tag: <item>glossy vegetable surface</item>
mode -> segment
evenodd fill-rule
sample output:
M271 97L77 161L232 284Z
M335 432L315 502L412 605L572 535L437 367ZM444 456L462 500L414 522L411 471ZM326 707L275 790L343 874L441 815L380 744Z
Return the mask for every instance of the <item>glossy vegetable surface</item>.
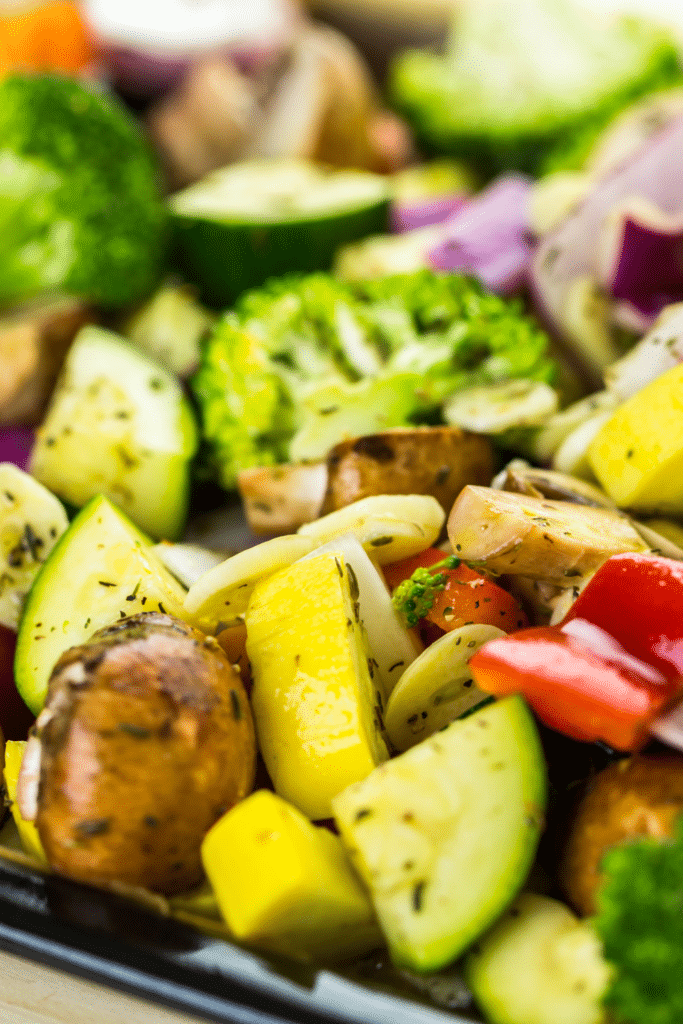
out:
M522 693L541 720L553 728L576 739L591 742L601 740L617 750L629 751L641 747L648 739L647 725L681 689L677 681L671 682L645 664L635 665L633 658L626 661L606 643L600 653L584 641L564 632L558 627L536 627L490 642L472 658L470 665L475 681L480 688L499 697L511 693Z

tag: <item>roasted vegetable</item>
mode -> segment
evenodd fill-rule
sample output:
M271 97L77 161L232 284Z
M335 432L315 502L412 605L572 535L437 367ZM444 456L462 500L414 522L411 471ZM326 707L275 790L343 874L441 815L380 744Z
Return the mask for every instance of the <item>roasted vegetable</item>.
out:
M47 702L24 755L28 770L34 757L40 757L39 787L34 793L37 829L49 863L58 871L89 882L116 880L166 893L182 892L198 884L202 877L200 845L208 829L228 809L252 790L255 768L255 741L249 704L241 682L217 643L168 615L151 612L123 620L96 633L87 643L64 652L51 675ZM31 805L30 796L25 792L23 806Z
M680 410L680 392L683 379L683 367L679 364L667 370L619 406L610 416L593 439L588 449L589 462L599 481L617 505L643 512L677 515L683 512L683 431Z
M395 964L419 973L434 971L451 962L494 921L522 885L534 855L545 805L545 773L542 753L532 717L520 698L514 697L474 712L376 769L356 785L350 786L333 799L334 817L353 863L368 886Z
M202 364L191 384L200 407L207 460L223 486L232 489L240 469L291 461L324 459L332 447L343 440L414 423L435 423L446 396L465 386L519 377L546 380L554 375L554 363L546 356L548 338L517 304L486 293L477 283L459 276L423 272L345 284L325 274L288 277L243 295L234 312L223 318L203 350Z
M402 493L411 494L429 494L436 498L447 513L465 484L488 484L493 473L494 455L490 441L486 437L461 430L457 427L424 427L396 428L390 431L342 441L331 449L327 457L328 485L322 512L331 511L372 494Z
M297 530L300 526L317 518L321 513L328 486L328 468L325 462L307 463L285 463L274 466L258 466L241 470L237 476L237 487L249 528L255 534L273 535L290 533Z
M10 463L0 463L0 624L16 631L27 595L40 568L68 526L67 514L59 499L29 474Z
M378 689L359 617L357 583L343 556L328 550L283 569L256 585L246 612L247 648L253 676L252 702L260 750L277 793L315 821L331 817L331 799L348 785L365 778L370 771L389 756L381 731L381 694Z
M683 824L680 819L670 840L646 838L612 849L603 860L604 882L599 892L595 927L603 943L605 956L615 969L615 977L606 995L605 1004L618 1018L637 1024L677 1024L683 1013L683 917L680 910L681 882L683 875Z
M105 497L97 496L76 516L42 567L32 587L20 622L14 666L17 687L27 705L37 714L42 708L51 671L59 656L71 646L83 644L97 630L117 619L145 611L158 610L181 617L185 590L164 566L155 553L153 544Z
M424 50L408 50L395 60L389 79L390 96L429 148L470 159L485 175L514 168L536 173L543 168L577 162L609 118L633 99L649 91L680 80L676 44L671 35L653 25L633 18L605 21L569 0L502 0L486 3L470 0L458 6L446 52L440 55ZM576 143L577 128L581 133L581 148Z
M488 933L478 941L466 958L465 974L476 1001L490 1024L607 1024L608 1019L602 1001L612 973L603 955L600 942L590 922L578 920L563 903L547 896L523 892Z
M165 213L154 161L135 118L110 96L72 78L47 75L13 75L0 83L0 136L4 152L0 166L0 223L4 240L4 256L0 273L0 304L8 304L40 293L59 290L109 306L120 306L145 296L157 281L164 253Z
M612 510L500 491L490 488L470 486L464 488L451 511L448 522L448 533L455 552L466 561L477 563L490 572L520 574L570 587L613 555L626 551L648 551L648 546L626 517Z
M98 327L84 327L72 345L31 453L30 473L66 501L79 508L98 494L108 494L140 528L157 538L177 540L185 524L190 498L190 461L197 446L197 432L193 412L176 377L155 360L118 335Z
M617 761L602 771L592 780L571 819L567 841L562 855L559 872L562 888L577 911L586 917L596 913L597 895L605 876L602 868L603 858L609 849L643 836L661 840L672 836L676 820L683 811L683 755L669 754L643 754Z
M202 859L225 919L235 937L250 944L319 962L362 954L382 946L383 942L368 895L349 863L339 837L324 826L316 826L294 807L270 791L263 789L252 794L226 814L212 828L202 844Z
M19 423L36 425L43 415L66 353L78 330L93 318L93 310L79 299L52 295L37 301L15 306L5 312L0 321L0 363L4 370L0 382L0 424L13 425Z

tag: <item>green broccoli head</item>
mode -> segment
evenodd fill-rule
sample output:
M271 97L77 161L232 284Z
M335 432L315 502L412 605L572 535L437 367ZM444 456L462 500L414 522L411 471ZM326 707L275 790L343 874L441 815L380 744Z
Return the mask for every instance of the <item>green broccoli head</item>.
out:
M577 160L608 121L627 104L646 93L682 81L675 41L666 31L639 19L623 18L606 21L569 0L503 0L495 4L466 0L458 5L449 46L445 55L410 49L397 57L389 73L389 92L395 106L404 113L427 149L470 160L485 177L514 167L533 174ZM583 146L580 153L571 141L580 133Z
M478 282L461 276L424 271L370 281L343 283L324 273L287 276L246 294L204 345L200 368L191 383L200 410L205 448L224 488L233 488L239 469L282 462L319 460L342 439L400 426L443 422L441 412L444 399L456 389L520 377L544 381L553 375L554 363L547 355L548 336L525 314L522 305L487 294Z
M64 291L106 306L119 306L138 300L150 292L160 275L164 254L167 217L155 161L137 121L113 97L70 78L53 75L12 76L0 82L0 228L3 239L3 259L0 265L0 306L50 291Z
M597 895L598 912L593 922L603 943L606 957L617 969L605 1003L613 1012L617 1020L634 1024L679 1024L683 1019L683 817L678 822L673 838L662 842L654 839L642 839L611 849L603 860L604 881Z
M220 321L211 337L204 345L199 369L191 380L191 386L200 410L202 433L206 451L205 460L210 474L227 490L234 489L239 470L258 465L271 465L285 460L286 442L292 431L293 404L291 394L276 365L270 362L261 342L254 334L241 328L234 316L228 314Z

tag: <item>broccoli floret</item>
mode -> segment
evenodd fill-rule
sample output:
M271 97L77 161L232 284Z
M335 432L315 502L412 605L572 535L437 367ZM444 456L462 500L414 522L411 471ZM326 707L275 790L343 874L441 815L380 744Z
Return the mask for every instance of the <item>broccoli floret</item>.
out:
M459 388L516 378L546 380L554 375L554 362L547 357L548 338L518 304L487 294L478 282L464 277L424 271L355 283L338 282L330 274L292 275L245 294L204 345L200 368L191 384L200 409L205 448L224 488L233 488L240 469L286 461L321 459L341 439L404 425L441 422L444 399Z
M606 997L606 1004L614 1013L617 1020L635 1024L679 1024L683 1019L683 817L670 840L642 839L611 849L602 861L604 880L597 895L598 912L593 922L603 943L606 958L616 967L614 979Z
M192 389L201 411L202 431L207 450L205 458L210 473L227 491L234 488L239 470L253 466L274 464L286 460L286 442L292 431L293 404L291 396L275 365L270 363L262 346L256 337L240 327L235 317L228 314L219 323L209 342L204 345L199 369L192 379Z
M53 75L15 75L0 82L0 230L3 240L3 258L0 264L0 304L4 305L45 292L64 291L106 306L121 306L147 296L157 281L163 263L167 217L154 157L134 116L111 96L70 78Z
M423 567L417 568L408 579L400 583L395 589L392 595L392 604L409 628L416 626L420 619L424 618L432 608L436 593L443 591L448 577L440 569L455 570L460 564L460 559L454 556L449 556L443 560L436 563L427 568Z
M618 111L641 95L683 81L673 35L640 19L622 17L607 21L568 0L499 0L495 3L465 0L458 5L446 54L409 49L396 58L389 72L389 93L397 109L404 113L427 149L469 160L486 178L513 167L536 175L550 165L556 168L562 163L559 150L570 163L580 156L571 147L571 140L581 132L583 148L588 144L585 134L589 127L593 138Z

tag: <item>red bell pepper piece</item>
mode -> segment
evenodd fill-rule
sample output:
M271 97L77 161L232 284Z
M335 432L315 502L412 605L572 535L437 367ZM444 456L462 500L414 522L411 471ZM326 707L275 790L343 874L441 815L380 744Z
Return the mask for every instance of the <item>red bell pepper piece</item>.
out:
M642 746L649 739L648 725L679 693L681 680L667 678L647 665L640 665L632 658L619 653L619 647L608 637L603 637L600 652L584 640L555 627L535 627L490 641L477 651L469 663L476 684L483 690L500 697L512 693L523 694L531 708L546 725L577 740L592 742L600 740L617 750L632 751Z
M572 606L562 624L577 618L584 619L600 627L612 636L632 655L655 666L669 678L683 674L683 562L635 553L611 556L598 570Z

